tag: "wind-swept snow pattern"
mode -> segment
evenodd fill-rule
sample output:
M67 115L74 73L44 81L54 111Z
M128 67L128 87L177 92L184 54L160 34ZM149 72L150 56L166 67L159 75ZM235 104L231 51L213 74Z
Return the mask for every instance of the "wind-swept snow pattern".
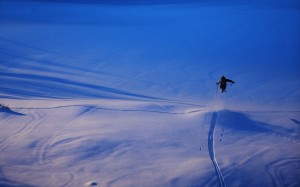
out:
M299 77L300 47L299 29L300 17L300 5L298 0L201 0L85 0L0 0L0 186L49 186L59 187L88 186L102 186L133 187L137 186L194 187L284 186L289 187L300 186L300 81ZM223 75L233 80L236 84L227 86L228 92L221 94L216 82Z

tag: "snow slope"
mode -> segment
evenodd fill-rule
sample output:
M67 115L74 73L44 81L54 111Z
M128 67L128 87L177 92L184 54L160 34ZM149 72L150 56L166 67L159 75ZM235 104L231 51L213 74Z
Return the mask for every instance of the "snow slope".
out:
M299 79L300 41L299 35L300 3L295 0L200 1L134 1L71 1L10 1L0 0L0 102L11 108L0 108L0 186L231 186L300 186L300 164L300 83ZM223 74L237 82L234 86L228 86L228 93L220 94L215 83Z

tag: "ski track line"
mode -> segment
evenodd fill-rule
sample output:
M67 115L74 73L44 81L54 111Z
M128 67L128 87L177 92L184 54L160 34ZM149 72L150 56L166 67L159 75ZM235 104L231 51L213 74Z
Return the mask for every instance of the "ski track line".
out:
M66 183L61 185L62 187L66 187L73 186L72 182L73 184L75 177L76 176L72 173L66 173L69 175L69 179Z
M239 163L233 166L230 170L223 172L222 171L222 175L226 178L226 177L231 178L229 177L234 176L236 171L238 171L244 167L246 167L246 164L252 161L257 159L257 157L259 157L268 152L270 150L261 150L263 151L259 151L250 157L243 160Z
M50 167L53 163L52 157L48 157L50 153L56 146L76 141L80 139L80 137L65 137L65 135L63 135L64 131L67 129L79 119L77 118L76 118L67 125L64 126L60 129L55 132L47 138L41 142L41 143L37 152L37 155L39 164L44 165ZM65 172L60 174L63 175L69 176L66 179L68 180L64 183L59 186L66 187L73 186L73 183L76 177L75 173L68 171Z
M30 133L43 121L45 114L40 114L42 113L34 111L29 115L31 119L25 124L24 124L22 128L21 128L16 132L12 133L7 139L2 142L1 143L1 149L4 150L14 141L16 136L25 136Z
M228 177L229 178L235 175L235 172L243 168L243 167L247 167L245 165L250 162L257 159L259 157L263 155L268 152L269 152L269 149L265 149L265 150L258 151L255 153L250 157L245 158L245 159L238 163L230 166L230 168L227 168L226 171L223 171L222 174L223 177L226 178ZM206 186L210 187L212 186L216 186L216 183L214 179L212 177L205 182L203 186Z
M272 185L275 186L289 186L291 185L287 185L284 181L285 176L281 173L290 166L294 166L295 167L300 168L300 158L298 157L295 158L288 158L280 159L271 163L268 165L267 166L267 171L272 181ZM295 185L299 185L300 183L300 182L297 184Z
M153 110L132 109L127 109L107 108L94 106L76 105L69 105L65 106L61 106L46 108L32 108L30 109L41 110L49 110L58 108L79 107L83 107L87 109L75 119L73 120L67 125L63 127L58 131L50 136L44 141L40 143L40 149L38 150L38 154L39 162L44 164L48 163L49 165L49 160L47 160L48 153L49 153L51 149L62 143L66 143L74 141L76 141L81 138L77 137L60 137L60 136L64 131L65 130L70 127L71 124L76 123L76 121L84 115L92 110L106 110L116 112L139 112L156 113L174 115L182 115L202 112L206 109L201 109L184 112L173 112Z
M71 128L69 127L73 125L72 124L76 123L76 122L81 116L76 118L71 121L66 125L63 126L58 130L51 135L42 143L41 147L38 152L39 163L40 162L44 164L51 164L51 161L47 159L48 155L52 148L53 148L57 145L62 143L66 143L74 141L79 139L77 137L73 137L69 138L63 136L63 139L60 139L61 134L63 134L66 129Z
M10 116L6 118L5 119L0 121L0 125L2 129L2 125L5 126L9 125L9 121L14 117ZM6 138L0 137L0 147L6 142L8 138ZM12 135L14 134L16 133L12 133Z
M213 164L218 178L219 186L224 187L226 187L226 185L223 177L219 166L216 159L215 155L214 138L214 133L216 125L216 124L218 117L218 112L214 112L212 115L211 124L209 132L208 141L208 148L210 157Z
M77 107L84 107L89 108L88 110L94 109L99 110L103 110L119 112L138 112L155 113L165 114L176 115L183 115L196 113L201 112L209 110L205 108L203 109L197 109L189 111L183 112L172 112L160 110L155 110L137 109L128 109L110 108L102 107L86 105L64 105L66 106L61 106L45 108L26 108L29 109L46 110L60 108ZM26 109L24 108L18 108L21 109Z

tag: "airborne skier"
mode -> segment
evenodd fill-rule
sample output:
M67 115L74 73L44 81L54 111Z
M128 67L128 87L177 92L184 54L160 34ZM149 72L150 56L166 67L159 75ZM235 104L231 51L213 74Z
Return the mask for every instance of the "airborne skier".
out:
M228 92L226 90L227 82L229 82L233 84L235 83L235 82L229 79L225 79L227 78L223 75L217 83L219 85L220 85L221 92L223 93L224 92Z

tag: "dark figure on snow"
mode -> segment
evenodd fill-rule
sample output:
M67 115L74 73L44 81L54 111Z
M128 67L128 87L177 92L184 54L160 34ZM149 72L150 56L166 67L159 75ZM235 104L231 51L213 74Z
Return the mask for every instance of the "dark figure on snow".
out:
M227 82L229 82L233 84L235 83L235 82L229 79L226 79L225 75L224 77L223 75L217 83L219 85L220 85L221 92L223 93L224 92L228 92L226 90Z

